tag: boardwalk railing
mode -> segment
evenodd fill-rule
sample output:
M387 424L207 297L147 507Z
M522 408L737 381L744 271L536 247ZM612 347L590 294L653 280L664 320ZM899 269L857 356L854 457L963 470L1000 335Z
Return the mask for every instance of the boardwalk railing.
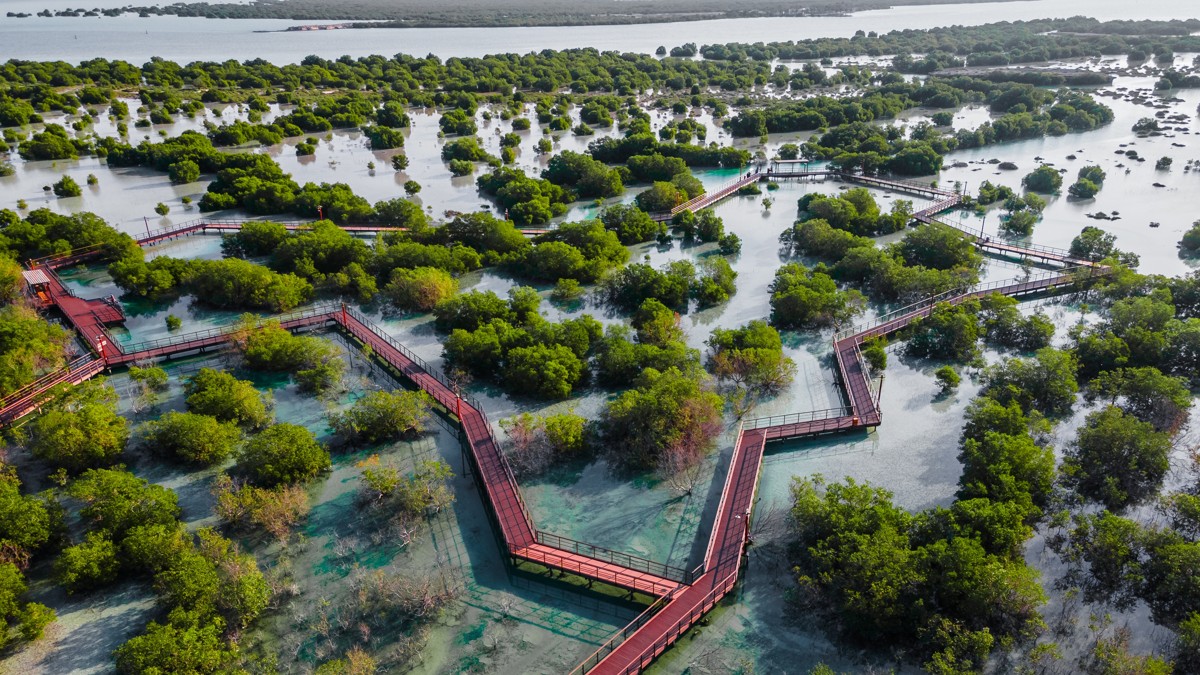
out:
M68 369L59 370L49 376L40 378L35 387L31 385L5 398L0 408L0 423L8 425L51 400L55 388L64 383L78 384L100 373L104 367L104 363L100 360L89 356L74 360Z
M124 353L130 355L159 350L166 348L201 342L215 337L232 335L238 328L238 324L228 324L186 334L116 346ZM340 311L340 306L334 303L326 303L307 309L263 318L259 322L272 321L278 321L282 324L302 319L331 314L336 311Z
M741 176L724 184L713 192L706 192L672 208L669 213L674 215L683 211L692 211L702 204L706 206L732 194L746 185L756 182L765 176L761 174L752 174L748 176Z
M61 385L68 384L74 385L79 384L99 374L104 368L103 362L96 360L83 365L79 370L66 374L56 381L47 383L39 390L32 392L0 409L0 423L9 424L36 410L53 399L57 388Z
M977 228L972 227L960 221L939 217L934 213L927 215L920 211L914 213L914 217L921 218L930 223L938 224L946 226L956 230L966 235L976 241L981 240L986 237L982 224Z
M829 170L829 175L843 180L881 187L920 193L927 193L948 198L953 196L957 198L957 193L927 184L923 184L913 181L877 177L841 171Z
M683 634L713 608L734 586L739 578L736 570L716 584L712 590L698 603L691 608L666 631L634 658L630 660L620 672L624 675L640 673Z
M1029 243L1014 244L994 239L990 241L978 242L978 246L1001 253L1010 253L1024 257L1040 257L1032 254L1040 254L1049 259L1060 259L1077 263L1092 264L1092 261L1087 261L1075 258L1069 250L1053 247Z
M258 221L242 219L234 219L206 218L202 217L179 223L175 223L146 231L147 238L151 238L170 234L181 231L209 226L217 226L226 225L239 227L246 222L268 222L280 224L286 227L310 226L316 221L284 220L268 220Z
M848 406L829 409L792 413L748 419L743 423L744 429L751 430L772 427L835 419L852 415L854 411Z
M914 214L917 218L929 218L931 214L936 214L956 206L961 198L958 193L928 185L923 185L915 182L874 177L833 170L821 170L797 172L783 172L768 169L739 177L710 192L706 192L674 207L670 211L651 214L654 219L664 221L683 211L695 211L709 206L734 194L744 186L762 180L776 178L794 178L825 177L887 189L910 192L933 198L941 198L936 203Z
M568 674L571 675L582 675L590 671L629 637L634 634L652 618L656 613L669 604L682 587L678 587L665 595L659 597L631 622L620 630Z
M26 264L29 269L33 269L39 266L44 266L50 269L67 265L79 261L85 260L103 253L106 244L99 243L78 248L62 253L53 254L29 260Z
M919 210L913 212L912 217L918 220L922 220L930 222L934 222L937 215L950 210L958 206L961 201L960 197L956 196L951 198L941 200L934 203Z
M866 333L873 329L907 315L944 301L963 300L997 289L1024 284L1063 278L1064 283L1075 281L1070 273L1082 268L1068 268L1034 274L1026 278L1013 278L957 287L929 297L879 316L872 321L839 331L834 335L834 342L839 342L850 337Z
M223 233L237 231L248 222L271 222L280 224L290 231L310 230L316 221L264 221L229 219L213 219L201 218L148 231L136 240L140 246L147 246L182 236L214 230ZM352 233L377 233L395 231L404 231L409 228L366 222L336 224L339 228ZM530 236L551 231L557 228L557 224L546 224L539 227L516 228L523 233Z
M711 565L715 546L716 546L721 515L725 509L729 496L732 492L733 479L738 463L739 456L742 450L742 442L745 431L745 422L739 424L739 428L735 438L734 448L731 454L729 466L716 511L713 530L710 534L709 542L705 550L704 563L707 570Z
M448 378L440 369L432 366L390 335L378 327L359 311L351 307L344 306L335 311L344 311L393 348L443 385L452 391L458 390L460 386ZM474 397L462 395L462 400L471 407L476 409L491 429L481 404ZM508 467L506 459L503 464Z
M52 281L52 286L57 286L60 288L60 292L72 297L78 297L73 290L68 287L61 279L53 265L48 264L44 264L42 269Z
M50 385L64 381L70 373L76 372L85 367L91 362L96 360L93 355L87 354L70 361L64 368L46 374L34 381L0 399L0 410Z
M521 492L514 472L504 452L494 435L491 424L481 406L472 398L462 399L479 414L486 429L488 438L495 448L495 454L501 467L506 480L512 485L521 515L528 529L533 533L536 539L537 531L534 527L534 522ZM468 436L467 441L472 450L472 456L477 457L481 455ZM439 374L435 371L429 371L428 367L422 366L437 378Z
M542 545L595 559L685 584L692 584L703 572L703 566L690 570L653 561L629 554L581 542L565 537L539 530L534 530L536 541Z

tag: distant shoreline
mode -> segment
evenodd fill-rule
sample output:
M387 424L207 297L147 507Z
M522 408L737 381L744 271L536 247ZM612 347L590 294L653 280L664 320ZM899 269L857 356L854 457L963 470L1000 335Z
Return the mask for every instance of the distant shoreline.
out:
M818 2L799 8L779 0L752 0L732 9L716 2L694 1L678 11L661 11L661 5L631 0L625 12L581 12L573 5L557 11L535 11L522 5L524 0L516 0L501 14L498 7L485 13L452 7L422 14L408 12L402 19L382 5L378 12L361 8L343 15L328 15L328 5L317 5L315 0L281 0L240 5L201 2L154 6L127 6L119 8L93 9L44 10L35 14L7 12L9 18L46 17L112 17L134 14L144 18L155 16L221 19L265 19L310 22L275 30L262 30L254 32L312 32L332 30L381 28L469 28L568 27L657 24L752 18L813 18L846 17L861 12L917 6L1017 2L1022 0L860 0L848 7ZM462 4L451 0L450 5Z

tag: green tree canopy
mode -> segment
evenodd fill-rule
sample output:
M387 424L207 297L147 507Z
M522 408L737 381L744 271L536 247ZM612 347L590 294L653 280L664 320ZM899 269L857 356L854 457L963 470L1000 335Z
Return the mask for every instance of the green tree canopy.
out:
M63 396L30 424L29 447L35 455L71 473L77 473L89 468L111 465L123 454L129 435L128 421L116 413L116 392L99 380L94 380L77 387Z
M433 399L425 391L408 392L389 392L379 391L370 393L355 401L353 405L343 412L331 414L329 418L330 425L334 432L351 442L374 443L401 437L407 434L420 434L429 420Z
M607 404L600 418L605 442L616 459L624 465L635 468L655 467L667 452L681 451L690 455L702 455L709 451L721 429L722 401L718 395L703 388L697 380L673 368L662 372L647 368L634 383L633 388Z
M241 438L241 432L234 423L222 422L211 416L187 412L167 412L158 419L143 424L139 430L144 445L155 454L179 461L201 464L213 464L231 456Z
M778 269L770 288L771 323L780 328L789 329L805 328L843 323L862 311L866 300L857 290L841 290L822 265L812 271L797 263L789 263Z
M222 422L230 422L252 428L262 427L270 421L271 416L268 410L266 397L255 389L251 382L237 379L231 374L207 368L203 368L185 384L184 390L189 411L198 414L211 416Z
M149 482L123 470L105 469L90 469L73 482L69 489L71 496L85 503L79 514L95 530L119 541L132 528L145 525L174 525L180 513L176 495L172 490Z
M1143 501L1156 495L1168 470L1171 441L1168 435L1113 406L1089 414L1074 443L1069 447L1063 469L1068 482L1083 495L1115 511Z
M1028 174L1023 178L1022 183L1025 187L1031 191L1046 194L1053 194L1058 192L1062 185L1062 178L1059 172L1055 169L1049 166L1043 165Z
M412 269L397 268L393 271L389 282L383 292L396 306L413 311L429 311L457 293L459 285L457 280L446 271L432 267L417 267Z
M330 467L330 456L309 430L304 427L287 423L278 423L266 428L246 442L238 456L238 470L250 478L256 484L269 487L278 485L304 482L312 479Z

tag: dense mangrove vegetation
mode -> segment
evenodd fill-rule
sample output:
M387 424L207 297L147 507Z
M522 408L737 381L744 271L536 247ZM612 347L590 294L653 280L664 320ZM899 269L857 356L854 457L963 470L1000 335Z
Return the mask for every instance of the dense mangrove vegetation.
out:
M0 398L65 367L88 348L26 292L21 267L45 256L95 249L91 264L67 271L81 295L105 285L129 314L127 337L178 335L183 313L226 331L225 351L172 364L143 362L56 392L21 424L5 428L0 485L0 648L15 656L54 630L59 608L140 588L145 611L110 649L117 672L389 672L418 668L432 632L460 622L459 597L503 581L463 582L439 548L426 568L398 570L392 562L423 544L474 546L489 520L458 521L456 498L475 488L455 475L456 423L427 393L406 390L369 346L322 330L294 335L273 315L331 300L401 327L443 370L452 388L500 412L503 449L524 486L546 491L601 466L610 486L670 494L661 510L685 552L731 430L795 385L826 391L825 377L797 366L824 356L830 334L908 304L996 279L979 247L956 226L914 223L919 197L860 187L806 186L794 203L775 181L748 184L741 193L763 217L786 210L789 226L753 253L767 277L752 282L738 233L763 224L722 218L721 209L675 210L724 181L784 160L851 173L937 181L954 156L1017 142L1130 130L1087 84L1108 83L1108 73L1011 69L1014 64L1105 55L1163 62L1146 86L1164 92L1200 84L1192 71L1165 67L1176 51L1200 51L1198 21L1100 22L1079 17L767 44L679 45L656 56L581 49L441 60L433 56L307 58L297 64L96 60L0 63L0 178L33 165L62 173L42 190L47 203L0 209ZM1070 255L1102 266L1075 270L1060 305L1030 309L1000 294L937 304L897 335L861 345L873 382L896 360L938 386L935 406L972 391L956 441L958 483L938 506L907 509L888 486L817 474L793 479L781 559L755 563L780 577L788 612L814 617L833 644L875 660L942 673L1047 672L1072 639L1046 610L1052 596L1096 609L1091 644L1059 666L1084 673L1193 671L1200 666L1200 478L1183 449L1200 365L1200 272L1172 278L1145 270L1104 226L1071 226ZM987 161L991 178L956 186L963 218L996 212L1002 238L1019 242L1047 229L1053 202L1088 203L1113 193L1114 168L1091 155L1073 166ZM104 167L180 188L180 206L246 222L208 247L143 250L128 223L75 207L109 178ZM731 10L705 2L582 17L575 6L551 1L521 6L548 22L647 21L793 13L791 5L765 0ZM336 131L374 153L364 175L392 180L385 199L349 179L304 181L305 166ZM132 11L213 16L318 16L308 0L273 3L176 5ZM1134 654L1127 635L1099 615L1140 608L1166 635L1157 654ZM458 1L404 24L529 22ZM1187 130L1163 111L1133 124L1139 141ZM335 598L303 590L296 559L306 553ZM542 597L502 601L505 627L529 620ZM435 201L428 174L470 195L468 209ZM1064 573L1046 580L1027 550L1038 536ZM1179 241L1183 257L1200 254L1200 220ZM81 159L102 168L84 178L58 169ZM360 3L343 9L364 18L383 9ZM832 62L851 55L873 57L869 65ZM1121 162L1145 159L1124 143ZM354 550L339 533L370 543Z

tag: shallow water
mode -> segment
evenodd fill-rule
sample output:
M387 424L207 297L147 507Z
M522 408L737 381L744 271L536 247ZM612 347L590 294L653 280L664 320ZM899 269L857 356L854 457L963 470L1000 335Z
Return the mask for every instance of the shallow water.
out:
M463 590L460 600L429 636L419 672L450 672L489 667L499 672L560 672L569 668L638 611L633 607L507 571L472 481L464 475L457 443L440 427L429 437L376 450L401 464L439 455L454 467L457 502L430 522L426 537L408 549L375 542L353 515L352 496L362 452L337 457L333 474L313 488L314 512L304 530L306 541L289 550L248 541L264 568L285 564L303 593L291 605L264 621L256 636L286 652L298 638L307 651L288 668L300 669L317 657L309 637L319 599L344 599L353 567L443 573ZM934 364L906 359L895 348L883 385L884 424L870 434L772 446L766 459L756 512L756 545L734 606L717 613L657 666L657 672L728 672L746 660L769 672L797 672L822 660L852 671L862 667L857 654L845 653L802 617L791 616L784 600L790 582L780 554L792 477L821 473L834 480L848 475L887 487L904 508L919 509L950 502L960 472L956 447L964 408L978 387L969 377L953 396L938 397L932 375ZM1113 124L1099 131L951 154L946 162L969 162L938 177L944 186L960 180L973 190L983 178L1015 187L1039 157L1071 170L1094 158L1110 175L1095 201L1052 200L1030 240L1063 247L1088 223L1116 233L1119 247L1142 255L1142 270L1178 275L1192 268L1175 254L1174 243L1194 218L1189 181L1200 179L1181 169L1191 153L1190 133L1136 140L1129 127L1153 109L1105 98L1117 115ZM523 483L526 497L539 528L672 564L694 566L703 549L734 432L730 426L694 494L680 495L650 480L615 477L601 461ZM194 218L178 198L203 193L204 182L176 188L155 172L109 168L94 158L76 162L16 163L18 175L0 181L0 205L12 208L20 198L64 212L93 210L131 234L164 222L142 217L157 200L173 206L166 223ZM289 141L269 150L299 182L344 181L370 200L400 196L399 184L411 177L422 183L424 203L443 209L474 210L481 203L472 178L451 179L441 159L435 116L417 113L405 150L412 162L409 171L393 176L385 153L372 153L357 132L337 132L321 139L315 160L297 159ZM734 263L739 290L730 303L682 317L690 345L701 350L713 327L734 327L769 315L768 289L780 259L778 236L795 218L795 200L808 191L835 192L838 184L782 182L768 210L757 197L734 197L715 209L744 245ZM129 585L85 599L61 598L43 585L40 590L63 615L45 647L4 664L15 670L52 673L105 671L108 652L152 616L153 597L146 588ZM773 399L761 401L752 416L826 408L841 404L829 360L831 331L786 334L785 351L798 364L795 382ZM168 313L184 318L184 332L230 323L238 313L208 310L187 298L161 303L124 299L130 319L115 334L123 343L165 337ZM209 487L217 469L189 474L145 464L138 471L179 491L189 525L213 525ZM553 406L507 397L491 386L473 386L493 422L518 412L572 408L591 419L609 394L595 391ZM440 365L442 348L428 316L397 316L367 308L380 325L424 359ZM266 377L255 383L274 392L277 416L324 433L324 403L300 395L283 378ZM82 183L89 172L99 176L100 186L73 200L44 199L39 188L65 171ZM633 247L633 261L647 257L653 264L713 254L714 246L691 246L679 243ZM155 247L149 254L210 258L220 256L219 236L195 236ZM119 292L100 268L65 271L64 280L86 298ZM462 286L504 292L516 282L505 275L485 270L464 277ZM589 302L570 311L542 305L551 320L590 311L606 323L625 320ZM1150 159L1125 174L1112 151L1124 142ZM1143 610L1121 616L1139 628L1136 647L1151 650L1154 639ZM1075 308L1050 303L1045 308L1062 331L1079 318ZM1029 547L1031 562L1053 577L1058 564L1033 541ZM1020 276L1021 267L993 260L984 272L987 280ZM803 136L773 134L765 147L742 139L738 145L772 154L779 145ZM494 119L480 134L493 153L507 124ZM1184 91L1170 111L1194 114L1200 91ZM956 114L956 126L976 126L988 112L972 107ZM702 171L697 174L711 188L730 180L737 171ZM212 359L189 359L169 364L174 376L185 375ZM1015 161L1021 170L997 175L993 165L974 163L993 158ZM546 159L532 155L532 140L525 142L519 164L536 170ZM1113 87L1150 88L1154 78L1122 77ZM1120 211L1124 219L1110 223L1081 217L1096 211ZM1171 172L1155 172L1152 162L1162 153L1176 158ZM590 138L560 137L559 148L583 150ZM592 204L576 204L568 218L584 218L596 211ZM164 409L181 406L177 381ZM904 117L912 125L931 112L917 110ZM1058 430L1062 442L1072 437L1073 421ZM895 195L875 192L884 208ZM982 222L994 234L995 212ZM368 377L361 382L389 386L384 379ZM380 166L372 177L365 164L370 160ZM180 121L171 133L199 122ZM656 128L669 118L655 114Z
M281 20L224 20L180 17L50 18L0 19L0 41L8 58L78 61L99 56L141 63L155 56L180 61L264 58L274 63L296 63L312 53L325 57L406 54L469 57L512 52L525 53L547 49L565 49L585 46L608 50L653 53L658 46L672 47L689 42L700 44L783 41L827 37L850 37L858 30L882 32L950 25L973 25L1018 19L1052 18L1082 15L1103 19L1183 19L1191 8L1169 0L1146 0L1135 4L1117 0L1024 0L1016 2L911 6L861 12L843 17L737 19L640 25L508 28L432 28L341 30L313 32L278 32L292 25L312 23ZM5 11L37 12L45 8L56 10L85 4L88 8L129 4L112 0L77 3L72 0L10 0L4 3Z

